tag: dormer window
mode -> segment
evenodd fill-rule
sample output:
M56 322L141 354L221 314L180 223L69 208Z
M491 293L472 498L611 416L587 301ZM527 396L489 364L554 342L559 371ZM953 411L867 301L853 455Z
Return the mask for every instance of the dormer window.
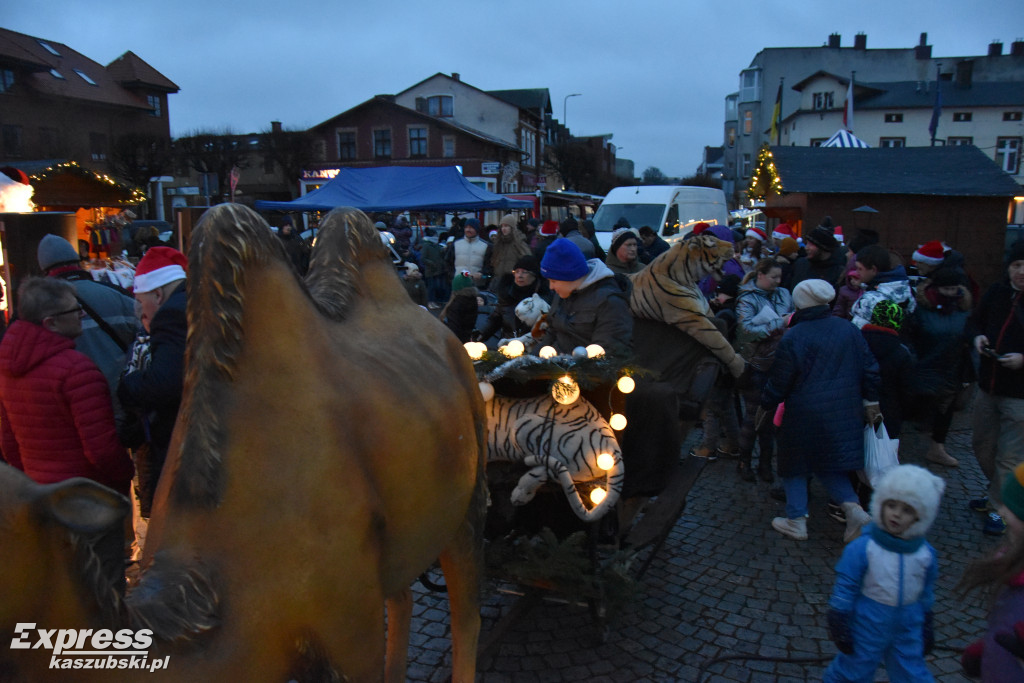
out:
M53 47L48 43L42 40L37 39L37 43L51 54L57 57L63 56Z
M416 98L416 111L433 116L446 117L453 117L453 97L449 95L440 95L423 98Z
M73 69L76 74L80 77L87 83L94 86L98 86L96 82L84 72L78 69Z
M55 69L50 69L50 73L53 77L58 79L65 80L65 78L60 72Z

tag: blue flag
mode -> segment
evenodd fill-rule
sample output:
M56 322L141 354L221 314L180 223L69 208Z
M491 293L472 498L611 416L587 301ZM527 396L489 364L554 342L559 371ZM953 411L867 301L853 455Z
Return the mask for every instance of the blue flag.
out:
M934 142L942 109L941 91L937 81L936 83L936 98L932 116L928 129L930 133L932 142Z

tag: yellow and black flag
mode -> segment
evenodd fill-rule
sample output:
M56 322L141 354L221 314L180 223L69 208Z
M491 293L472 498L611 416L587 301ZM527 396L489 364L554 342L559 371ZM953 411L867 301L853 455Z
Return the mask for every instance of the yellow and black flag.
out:
M772 114L770 136L770 141L774 140L775 145L781 145L780 135L781 121L781 106L783 83L781 78Z

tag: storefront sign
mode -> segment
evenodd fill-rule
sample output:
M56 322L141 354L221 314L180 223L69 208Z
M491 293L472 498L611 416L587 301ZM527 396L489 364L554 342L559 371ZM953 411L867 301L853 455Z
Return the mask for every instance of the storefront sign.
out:
M500 162L481 162L481 174L486 175L497 175L500 171L501 166Z

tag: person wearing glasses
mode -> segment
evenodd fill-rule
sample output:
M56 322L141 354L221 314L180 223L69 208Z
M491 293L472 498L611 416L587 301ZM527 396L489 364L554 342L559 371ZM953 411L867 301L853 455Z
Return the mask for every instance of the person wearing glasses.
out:
M9 327L0 344L0 445L4 460L41 484L55 483L74 477L85 477L127 495L133 472L132 461L118 439L107 381L95 363L75 348L75 341L82 333L83 309L71 284L60 279L31 277L25 280L18 290L18 318Z

